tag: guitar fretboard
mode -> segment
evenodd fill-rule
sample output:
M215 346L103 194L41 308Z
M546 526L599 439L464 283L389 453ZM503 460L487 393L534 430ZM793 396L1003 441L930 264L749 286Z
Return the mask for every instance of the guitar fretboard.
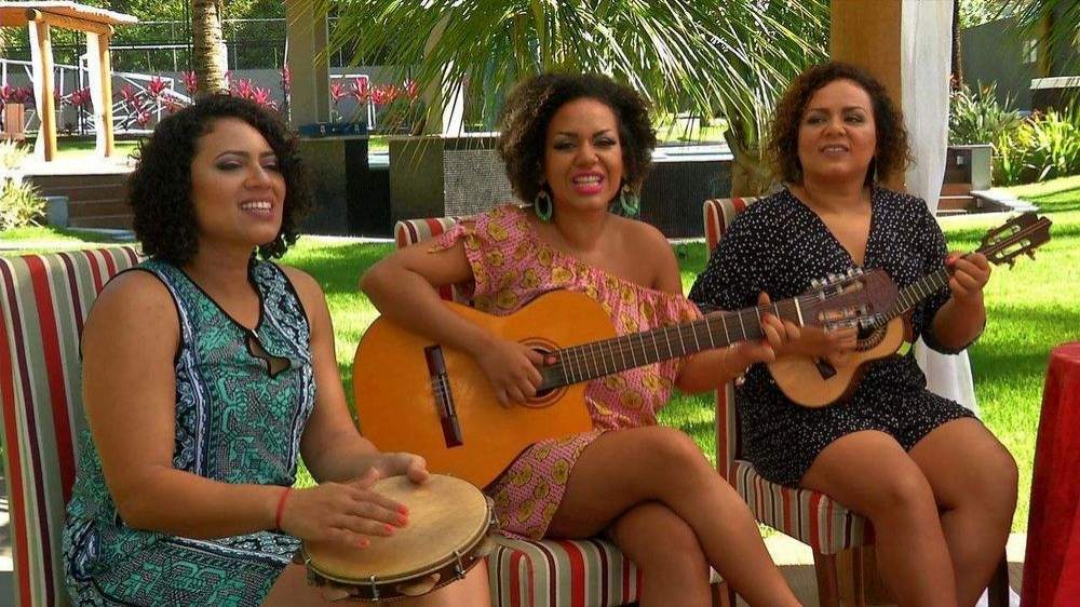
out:
M951 275L947 267L943 266L937 270L920 278L901 290L893 307L883 316L881 325L902 314L946 285ZM1023 245L1023 249L1032 249L1037 245L1028 240L1038 231L1040 226L1030 224L998 242L981 247L975 252L985 255L990 261L994 262L998 254L1018 245ZM1005 259L1011 259L1014 253Z
M804 296L775 303L768 306L759 306L734 312L712 313L698 320L562 349L555 352L556 362L541 369L544 379L540 389L550 389L586 381L664 360L682 357L705 350L724 347L742 340L761 339L763 335L760 326L762 314L769 313L802 326L804 317L809 319L819 305L818 297Z

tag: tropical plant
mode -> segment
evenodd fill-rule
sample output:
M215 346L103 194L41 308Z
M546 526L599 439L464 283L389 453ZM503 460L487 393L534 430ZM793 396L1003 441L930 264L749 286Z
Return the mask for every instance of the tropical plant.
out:
M1014 106L1012 95L1007 95L1004 103L999 103L996 92L997 82L986 85L981 85L973 92L966 84L951 94L950 101L949 128L949 145L985 144L995 142L1001 134L1008 133L1019 127L1022 119Z
M658 111L672 114L688 111L700 116L723 115L728 121L736 160L758 168L761 162L744 156L757 147L757 140L772 112L773 104L794 73L826 54L828 1L795 2L760 0L675 0L644 2L637 0L502 0L427 0L423 2L374 0L316 0L316 11L335 10L339 20L331 41L332 50L352 49L352 63L362 64L377 60L381 65L399 66L393 80L415 79L427 104L404 104L401 110L413 113L426 106L439 115L461 97L476 104L467 110L471 118L492 126L506 91L520 78L547 71L600 72L626 83L647 97ZM427 120L429 132L441 120Z
M1033 116L1011 131L1002 133L995 141L994 176L995 182L1002 185L1036 182L1051 178L1080 174L1080 106L1074 106L1062 112L1052 111L1045 114Z
M14 171L20 167L22 163L28 155L28 150L23 145L11 140L0 141L0 177L5 177L4 173L9 173Z
M40 195L36 187L30 183L7 178L0 180L0 230L5 230L33 225L38 225L45 212L45 201Z

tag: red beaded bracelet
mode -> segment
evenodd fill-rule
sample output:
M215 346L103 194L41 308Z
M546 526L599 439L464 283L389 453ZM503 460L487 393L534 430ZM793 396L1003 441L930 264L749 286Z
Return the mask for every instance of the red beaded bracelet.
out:
M282 493L279 498L277 505L275 519L275 529L282 530L282 519L285 505L289 496L294 489L291 487L287 487Z

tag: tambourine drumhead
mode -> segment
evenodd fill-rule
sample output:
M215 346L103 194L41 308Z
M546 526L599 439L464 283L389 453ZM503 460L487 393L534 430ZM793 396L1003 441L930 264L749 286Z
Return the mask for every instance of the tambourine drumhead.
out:
M375 486L376 491L407 506L409 522L405 528L396 528L392 537L369 536L370 545L362 549L327 543L305 543L304 550L311 568L327 579L345 583L365 583L373 576L380 582L407 580L436 569L455 558L454 552L466 552L486 536L490 519L486 498L480 490L467 481L444 475L432 475L426 482L416 485L403 476L392 477L378 481Z

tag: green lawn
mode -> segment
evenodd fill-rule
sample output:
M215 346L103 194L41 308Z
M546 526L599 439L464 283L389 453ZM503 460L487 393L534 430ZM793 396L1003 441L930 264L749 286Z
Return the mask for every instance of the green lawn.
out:
M64 137L58 137L58 159L70 159L93 154L96 145L94 140L90 139L75 139ZM138 142L134 140L116 140L114 143L116 157L126 158L136 149Z
M1080 325L1077 321L1080 297L1080 176L1012 189L1023 198L1037 203L1054 222L1052 241L1040 250L1037 261L1021 260L1014 269L997 268L987 289L988 327L980 340L970 351L975 377L976 393L985 422L1015 455L1021 470L1020 500L1013 528L1019 532L1026 528L1032 464L1044 375L1049 352L1055 344L1080 339ZM361 334L376 316L373 306L356 288L358 275L393 249L391 244L363 244L306 236L283 260L314 275L323 287L335 325L338 361L346 386L350 386L352 357ZM711 395L677 396L661 416L662 422L679 427L691 434L707 454L714 454L713 420L714 400ZM1001 220L975 216L946 221L945 231L952 249L975 249L982 234ZM0 243L39 250L35 243L55 236L64 240L64 246L92 246L95 237L69 231L61 234L41 227L23 231L11 231L0 234ZM675 245L686 291L706 262L704 243Z

